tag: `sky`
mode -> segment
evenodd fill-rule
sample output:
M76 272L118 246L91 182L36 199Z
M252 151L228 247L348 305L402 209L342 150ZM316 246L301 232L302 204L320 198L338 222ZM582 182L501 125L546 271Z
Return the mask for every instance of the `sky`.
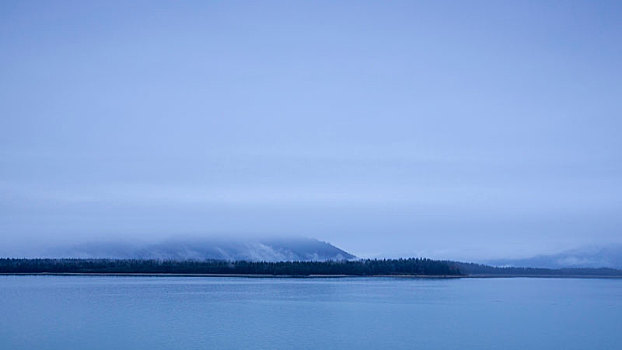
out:
M156 240L184 235L287 235L319 238L362 257L428 256L438 258L471 258L517 257L588 245L622 243L622 2L614 1L17 1L0 1L0 255L31 245L126 239Z

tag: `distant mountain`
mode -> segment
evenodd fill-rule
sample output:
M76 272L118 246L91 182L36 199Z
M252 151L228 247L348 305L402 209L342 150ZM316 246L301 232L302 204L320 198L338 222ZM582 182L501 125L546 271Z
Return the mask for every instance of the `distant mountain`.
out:
M495 266L530 267L551 268L555 269L564 268L607 268L622 269L622 245L611 245L604 247L589 247L571 250L556 254L536 256L522 259L499 259L486 261L485 263Z
M83 244L65 248L57 248L48 250L43 256L53 258L73 258L146 259L183 260L207 260L211 259L235 261L312 261L345 260L356 258L355 256L326 242L305 238L280 238L258 239L222 238L196 238L192 239L183 239L169 240L158 243L142 244L119 242L95 243Z

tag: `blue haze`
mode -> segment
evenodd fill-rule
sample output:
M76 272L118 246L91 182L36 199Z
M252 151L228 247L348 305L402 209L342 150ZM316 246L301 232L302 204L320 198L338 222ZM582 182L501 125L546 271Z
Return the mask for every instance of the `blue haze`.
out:
M361 257L420 255L445 258L514 257L552 252L588 244L620 243L622 222L622 85L622 4L618 1L395 1L239 2L169 1L4 1L0 7L0 255L16 254L34 244L49 245L123 238L154 240L180 235L296 235L326 240Z

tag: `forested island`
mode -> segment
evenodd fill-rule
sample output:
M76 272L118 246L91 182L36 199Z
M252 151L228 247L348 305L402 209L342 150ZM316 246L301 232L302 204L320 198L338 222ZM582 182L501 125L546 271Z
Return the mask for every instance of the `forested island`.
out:
M415 276L460 277L622 277L622 270L603 268L570 268L560 269L505 267L496 267L478 264L435 260L423 258L395 259L376 259L325 261L287 261L275 262L208 260L104 259L24 259L2 258L0 262L0 274L152 274L254 276L289 276L294 277L317 276Z
M293 261L271 262L208 260L187 260L183 261L171 260L111 259L0 259L0 273L9 274L56 273L101 274L182 274L213 275L253 275L286 276L337 275L362 276L393 275L446 276L461 276L460 271L456 266L447 262L421 258L404 259L317 261Z
M607 268L562 268L558 269L523 267L497 267L479 264L458 262L451 262L450 264L459 270L463 274L472 277L622 277L622 270Z

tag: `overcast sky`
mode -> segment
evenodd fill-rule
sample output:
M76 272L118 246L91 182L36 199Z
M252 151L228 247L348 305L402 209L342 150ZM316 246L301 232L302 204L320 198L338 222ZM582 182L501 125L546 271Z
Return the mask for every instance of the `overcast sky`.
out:
M4 1L0 2L0 245L5 253L19 245L50 244L120 238L157 239L178 235L301 235L327 240L361 257L421 255L451 258L520 256L591 244L622 243L622 2L616 1L377 1L280 1Z

